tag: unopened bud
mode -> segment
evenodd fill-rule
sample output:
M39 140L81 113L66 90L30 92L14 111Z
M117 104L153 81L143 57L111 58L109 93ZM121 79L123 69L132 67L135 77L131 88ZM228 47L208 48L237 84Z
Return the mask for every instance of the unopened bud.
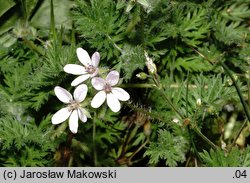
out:
M226 150L226 144L222 139L221 144L221 148L224 150Z
M178 124L179 123L179 119L177 118L173 118L172 122L173 120L173 122Z
M152 58L149 57L146 51L145 50L146 64L146 65L150 74L156 74L157 73L157 69L155 64L153 62Z
M196 105L199 106L201 106L202 103L200 98L199 97L196 101Z
M136 73L136 77L137 77L142 80L146 79L148 76L146 73L142 72L141 72L137 74Z
M186 125L186 126L190 124L191 120L189 118L185 118L187 119L184 119L184 125Z
M144 124L143 128L144 132L144 133L147 137L150 136L150 135L152 131L151 124L149 120L147 120Z
M250 71L248 71L250 70L246 71L245 76L247 79L250 79Z

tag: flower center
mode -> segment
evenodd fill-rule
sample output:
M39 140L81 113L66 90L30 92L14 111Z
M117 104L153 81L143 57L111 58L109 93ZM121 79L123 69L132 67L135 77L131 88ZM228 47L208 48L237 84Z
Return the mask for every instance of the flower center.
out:
M93 74L96 70L96 69L93 65L89 65L86 67L86 71L90 74Z
M107 83L104 87L104 91L107 93L110 93L112 91L112 87L108 84Z
M70 104L68 104L68 110L71 111L75 109L79 108L79 103L77 101L73 100L72 100Z

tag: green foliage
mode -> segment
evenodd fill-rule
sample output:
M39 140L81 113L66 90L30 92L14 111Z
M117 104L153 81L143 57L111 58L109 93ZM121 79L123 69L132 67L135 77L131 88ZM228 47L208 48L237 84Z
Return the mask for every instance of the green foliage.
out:
M243 150L243 151L237 148L233 148L229 153L224 152L223 150L219 150L215 151L214 150L210 150L210 153L204 150L200 155L204 162L204 165L210 167L249 167L250 163L250 150L249 145L247 148Z
M207 166L250 166L249 131L247 109L242 106L242 101L249 102L250 47L249 42L249 0L215 1L173 0L62 0L29 0L0 0L0 145L0 166L148 166L194 166L198 165ZM116 70L120 72L120 79L118 86L124 88L130 95L130 102L122 101L121 112L114 113L108 108L106 101L98 110L91 107L91 101L97 92L91 85L91 79L84 82L88 87L87 97L81 105L89 111L91 117L84 123L79 122L78 134L70 134L68 120L55 126L51 124L51 115L64 106L54 95L54 86L61 86L71 92L75 90L70 84L76 76L64 73L65 64L80 64L76 54L77 47L82 47L91 55L96 51L100 52L100 76L104 78L107 71ZM237 93L233 82L223 68L222 62L229 68L240 89ZM142 73L144 77L138 78L138 73ZM240 92L244 99L238 100ZM155 68L154 72L150 72L150 67ZM231 134L229 138L226 134L229 130Z
M188 148L188 141L182 136L175 136L168 131L164 130L159 130L158 134L158 138L156 142L152 142L146 151L144 155L146 156L150 156L150 160L149 163L151 164L155 164L155 165L161 160L165 160L166 167L167 166L177 166L178 161L179 162L183 163L186 159L185 154L187 152Z
M223 9L222 13L221 13L223 17L224 17L228 19L230 19L234 21L242 21L250 16L250 10L247 4L247 0L244 4L244 1L240 2L235 2L235 3L230 5Z
M204 103L204 105L212 106L216 108L216 110L220 110L221 106L228 101L233 100L238 100L238 97L237 97L235 88L231 85L230 86L230 81L229 77L222 77L224 76L220 74L209 77L202 75L200 75L194 79L194 83L196 87L198 88L193 90L196 92L192 92L190 93L194 96L191 96L191 100L193 100L193 104L199 97ZM243 86L241 89L244 90Z
M188 45L195 46L200 45L198 44L202 43L201 39L206 37L206 35L209 31L210 27L210 25L208 22L206 15L208 13L206 9L201 8L197 8L192 12L188 12L185 18L178 28L180 29L179 31L182 37L182 40L188 44ZM205 21L206 23L206 24L204 23Z
M143 69L145 65L145 60L144 51L141 46L134 47L128 46L127 45L124 49L123 53L120 58L120 64L117 64L116 66L118 70L122 69L124 72L124 77L122 77L126 80L129 80L133 75L134 72L139 69Z
M95 48L100 51L103 57L111 58L112 57L119 54L120 50L118 46L120 41L124 40L124 33L126 28L124 25L127 18L122 12L125 3L118 3L117 5L115 1L104 0L102 1L95 0L91 0L90 3L86 3L83 1L77 1L79 7L74 12L74 19L77 25L77 29L81 34L81 36L88 40L88 42L91 46L91 47Z
M228 45L235 43L236 44L241 44L245 42L247 33L248 32L247 28L244 24L242 25L240 21L234 22L222 18L218 16L219 17L215 17L213 22L214 24L215 35L216 39Z
M11 117L6 117L0 118L0 137L1 141L0 146L2 154L0 162L6 158L5 162L1 162L2 166L44 166L52 164L52 160L47 158L52 157L54 150L55 152L56 143L52 141L51 135L52 129L50 126L50 120L51 116L48 116L44 119L42 121L38 127L34 121L27 123L23 123Z

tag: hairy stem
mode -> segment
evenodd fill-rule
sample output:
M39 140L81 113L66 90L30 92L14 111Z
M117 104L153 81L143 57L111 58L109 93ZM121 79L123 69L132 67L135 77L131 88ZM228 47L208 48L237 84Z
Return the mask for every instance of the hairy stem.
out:
M123 88L154 88L157 86L154 84L143 83L139 83L137 84L138 83L133 84L129 84L125 83L127 84L121 84L120 86Z

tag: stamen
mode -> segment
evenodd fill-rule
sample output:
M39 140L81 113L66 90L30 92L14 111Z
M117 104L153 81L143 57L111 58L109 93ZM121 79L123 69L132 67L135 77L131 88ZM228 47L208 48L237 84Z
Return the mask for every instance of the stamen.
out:
M86 67L86 71L90 74L93 74L96 70L96 69L93 65L89 65Z
M73 99L69 105L68 103L68 110L71 111L75 109L79 108L79 103L74 100Z
M104 87L104 91L107 93L110 93L112 91L112 87L108 84L107 83Z

